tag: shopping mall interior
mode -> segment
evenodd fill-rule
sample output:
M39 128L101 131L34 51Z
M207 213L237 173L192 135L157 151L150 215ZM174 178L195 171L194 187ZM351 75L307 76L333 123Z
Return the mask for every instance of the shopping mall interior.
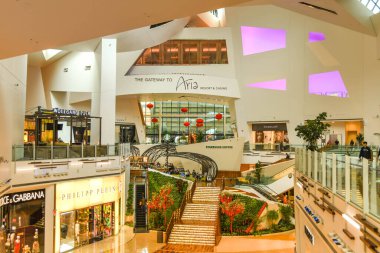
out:
M17 0L4 2L0 11L0 109L3 115L0 130L0 253L128 252L147 253L201 252L304 253L380 253L380 101L380 0L255 0L161 1L143 0L139 2L86 0L80 1Z

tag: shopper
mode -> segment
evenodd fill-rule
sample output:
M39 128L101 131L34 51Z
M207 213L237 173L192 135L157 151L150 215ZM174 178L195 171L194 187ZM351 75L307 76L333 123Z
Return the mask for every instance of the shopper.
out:
M370 160L372 160L372 150L367 146L367 142L365 141L364 140L363 145L360 151L359 158L361 160L363 158Z
M350 144L351 147L354 146L354 141L355 140L351 139Z

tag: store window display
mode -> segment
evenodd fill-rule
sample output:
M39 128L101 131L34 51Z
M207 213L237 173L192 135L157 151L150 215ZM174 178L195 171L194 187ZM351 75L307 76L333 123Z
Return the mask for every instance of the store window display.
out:
M45 195L45 190L37 190L33 191L19 193L15 193L3 196L0 199L0 214L2 223L0 229L0 253L6 253L10 252L15 253L27 252L34 253L44 253L44 241Z
M114 207L114 203L103 204L66 212L60 214L60 233L61 231L60 240L60 252L66 252L78 247L98 241L110 236L114 235L114 217L115 213Z

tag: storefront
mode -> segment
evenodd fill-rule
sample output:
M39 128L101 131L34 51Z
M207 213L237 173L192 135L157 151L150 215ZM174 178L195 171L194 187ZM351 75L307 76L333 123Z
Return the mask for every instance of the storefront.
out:
M252 130L251 137L252 143L254 143L257 149L272 149L276 147L280 148L282 150L286 149L289 144L289 141L287 129L287 124L284 122L273 122L269 123L252 123Z
M357 138L358 134L363 134L364 126L362 119L352 119L350 120L337 119L323 122L330 124L328 131L326 131L322 137L321 141L321 145L327 145L329 146L338 144L341 145L350 145L350 143L357 145L359 145Z
M123 182L124 180L122 176L118 177L108 177L80 180L57 184L56 189L56 215L55 219L56 235L55 252L66 252L78 247L101 240L118 233L120 228L122 208L122 202Z
M35 252L44 253L45 251L44 237L45 225L45 190L43 189L16 193L5 195L0 198L0 215L1 219L0 236L0 252L8 253L9 252L19 253L24 252Z
M39 106L36 112L32 115L26 115L24 123L24 143L30 143L34 142L38 145L41 145L53 143L60 143L79 144L83 143L86 144L90 143L91 137L91 123L95 123L99 125L99 144L101 144L101 117L90 116L89 112L85 111L71 110L56 108L51 110L43 109Z

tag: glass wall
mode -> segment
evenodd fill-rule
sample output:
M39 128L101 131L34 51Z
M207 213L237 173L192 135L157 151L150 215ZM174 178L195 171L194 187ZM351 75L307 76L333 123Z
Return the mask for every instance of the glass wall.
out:
M148 101L144 102L140 102L141 107L146 125L146 143L159 143L159 133L162 140L165 135L169 135L176 143L191 143L205 141L216 140L233 137L233 132L231 128L231 123L229 106L221 104L215 104L200 102L176 101L157 101L151 102ZM196 121L202 120L202 124ZM218 120L218 115L222 117ZM153 106L150 110L149 106ZM189 126L185 126L188 122Z
M137 61L135 65L167 65L190 64L228 64L226 40L170 40L162 44L146 49Z

